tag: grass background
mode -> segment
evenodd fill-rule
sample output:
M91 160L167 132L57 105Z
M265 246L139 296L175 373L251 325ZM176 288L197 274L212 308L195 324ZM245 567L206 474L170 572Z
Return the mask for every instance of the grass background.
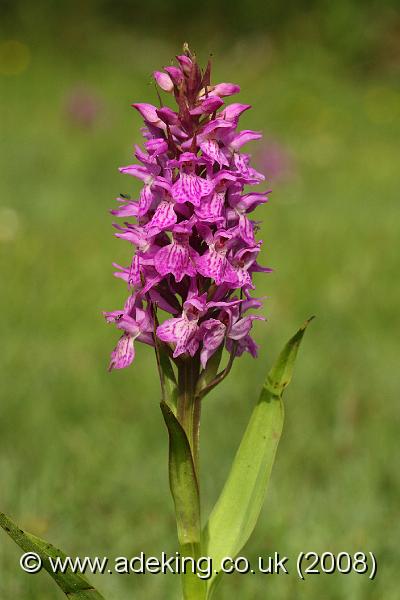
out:
M232 598L394 600L398 597L399 481L398 438L400 410L398 400L399 215L400 53L382 26L370 44L369 32L357 21L355 50L339 41L335 47L317 38L313 28L297 17L295 35L287 27L279 37L261 27L250 35L202 38L207 23L192 24L190 30L200 57L204 62L210 49L214 51L214 81L235 81L243 88L238 100L255 106L242 120L243 127L263 130L266 145L252 147L256 163L268 174L268 148L273 144L290 165L271 179L271 203L258 209L264 248L261 262L275 268L274 275L257 277L257 294L268 296L265 306L266 324L255 324L255 337L261 347L258 361L246 356L237 361L228 380L206 399L203 414L201 458L204 511L206 516L218 494L267 369L288 337L310 314L317 314L301 349L294 380L286 396L286 423L266 502L257 529L243 554L251 558L277 551L291 558L291 576L226 576L215 600ZM131 179L118 174L117 167L130 162L133 142L139 142L140 117L128 107L134 101L156 102L149 75L176 54L185 35L175 24L168 34L150 26L139 33L134 22L123 25L89 18L53 22L47 13L31 9L21 17L25 3L19 3L19 16L10 11L0 41L1 113L0 246L1 298L0 504L25 528L52 541L73 556L157 555L176 550L174 516L167 481L167 438L158 404L159 393L152 350L139 347L134 367L109 374L105 367L118 334L104 323L100 312L120 307L127 293L122 282L113 279L111 261L126 263L130 255L129 245L113 238L108 210L119 192L137 192ZM301 583L293 571L297 552L306 551L373 551L379 562L375 582L355 574L314 576ZM20 551L5 535L0 538L0 599L59 600L62 595L46 575L28 576L18 566ZM175 576L105 576L90 577L110 600L179 597L179 581ZM19 42L13 54L4 42L10 38ZM88 118L80 117L81 105L90 107Z

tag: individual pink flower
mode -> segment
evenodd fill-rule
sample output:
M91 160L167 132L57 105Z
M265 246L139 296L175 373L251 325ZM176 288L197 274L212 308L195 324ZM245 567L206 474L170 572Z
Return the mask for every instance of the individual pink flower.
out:
M213 235L210 228L205 226L199 226L200 231L202 231L206 242L208 246L208 250L202 255L197 258L196 263L196 267L198 272L205 277L213 279L217 285L224 283L233 284L237 279L235 272L232 266L226 256L229 248L229 241L232 239L233 233L229 231L219 230Z
M204 329L204 326L199 324L199 320L208 310L217 307L232 307L237 305L240 301L235 299L227 302L206 302L207 293L199 294L192 283L187 299L184 304L181 316L167 320L157 328L157 337L163 341L175 345L173 355L174 359L184 353L194 356L199 347Z
M124 332L113 351L111 355L109 370L125 368L131 364L135 356L134 340L138 340L151 345L153 344L152 331L152 319L148 309L144 310L138 304L135 296L129 298L124 310L104 313L107 322L114 322L118 328Z
M236 342L236 355L240 356L246 348L255 356L257 348L249 333L251 329L254 320L264 320L262 316L252 315L242 316L244 312L250 308L259 308L262 304L256 300L250 300L242 303L223 308L219 314L217 319L209 319L203 322L202 327L204 331L203 344L200 357L202 366L205 368L208 360L220 346L224 341L230 353L233 349L233 342Z

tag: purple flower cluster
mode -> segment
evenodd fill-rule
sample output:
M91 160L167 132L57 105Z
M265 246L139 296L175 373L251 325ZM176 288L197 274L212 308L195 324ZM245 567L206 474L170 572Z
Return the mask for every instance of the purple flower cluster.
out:
M143 183L139 199L134 201L127 197L118 198L120 206L110 213L121 218L135 217L136 223L115 224L117 236L130 242L136 248L131 265L125 268L118 265L115 275L127 282L130 294L123 310L105 313L106 320L114 323L123 333L111 357L110 369L127 367L134 359L134 340L166 347L173 358L198 355L203 369L211 356L224 344L228 351L239 357L246 350L256 357L257 347L249 333L254 320L263 318L246 312L261 307L260 299L250 298L253 272L271 270L256 263L262 242L255 239L257 223L248 216L258 205L267 202L269 192L245 192L245 186L258 185L265 177L250 166L250 155L241 152L242 145L261 138L260 132L238 129L239 118L251 105L235 103L225 106L223 98L239 93L240 87L230 83L210 84L211 64L202 72L190 51L176 58L179 66L166 66L163 72L155 71L154 78L160 88L175 98L177 111L165 106L159 108L146 103L132 105L143 118L144 150L136 145L135 156L139 163L120 168L121 172L140 179ZM154 322L157 307L172 315L161 324Z

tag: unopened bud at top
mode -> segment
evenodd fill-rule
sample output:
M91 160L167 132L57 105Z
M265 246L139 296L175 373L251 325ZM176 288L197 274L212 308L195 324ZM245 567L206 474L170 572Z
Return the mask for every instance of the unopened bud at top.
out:
M156 70L153 74L155 80L161 89L167 92L172 92L174 87L173 81L172 81L170 76L166 73L161 72Z

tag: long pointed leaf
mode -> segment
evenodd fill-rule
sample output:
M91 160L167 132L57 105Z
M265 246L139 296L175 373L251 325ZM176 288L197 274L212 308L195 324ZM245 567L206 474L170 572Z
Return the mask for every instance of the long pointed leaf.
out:
M274 366L268 374L259 399L254 409L234 460L230 473L220 496L210 516L203 533L203 538L207 555L213 558L214 569L219 570L221 560L226 556L236 556L248 540L255 526L261 510L283 425L284 413L282 398L283 391L290 382L298 349L309 321L307 321L285 346ZM209 598L216 580L216 574L208 582Z
M41 558L43 567L47 571L70 600L104 600L104 598L89 582L83 575L73 573L69 566L65 573L54 573L50 563L49 558L55 559L59 556L62 561L67 558L64 553L45 541L19 528L16 523L3 513L0 512L0 525L6 532L20 547L25 552L34 552Z

